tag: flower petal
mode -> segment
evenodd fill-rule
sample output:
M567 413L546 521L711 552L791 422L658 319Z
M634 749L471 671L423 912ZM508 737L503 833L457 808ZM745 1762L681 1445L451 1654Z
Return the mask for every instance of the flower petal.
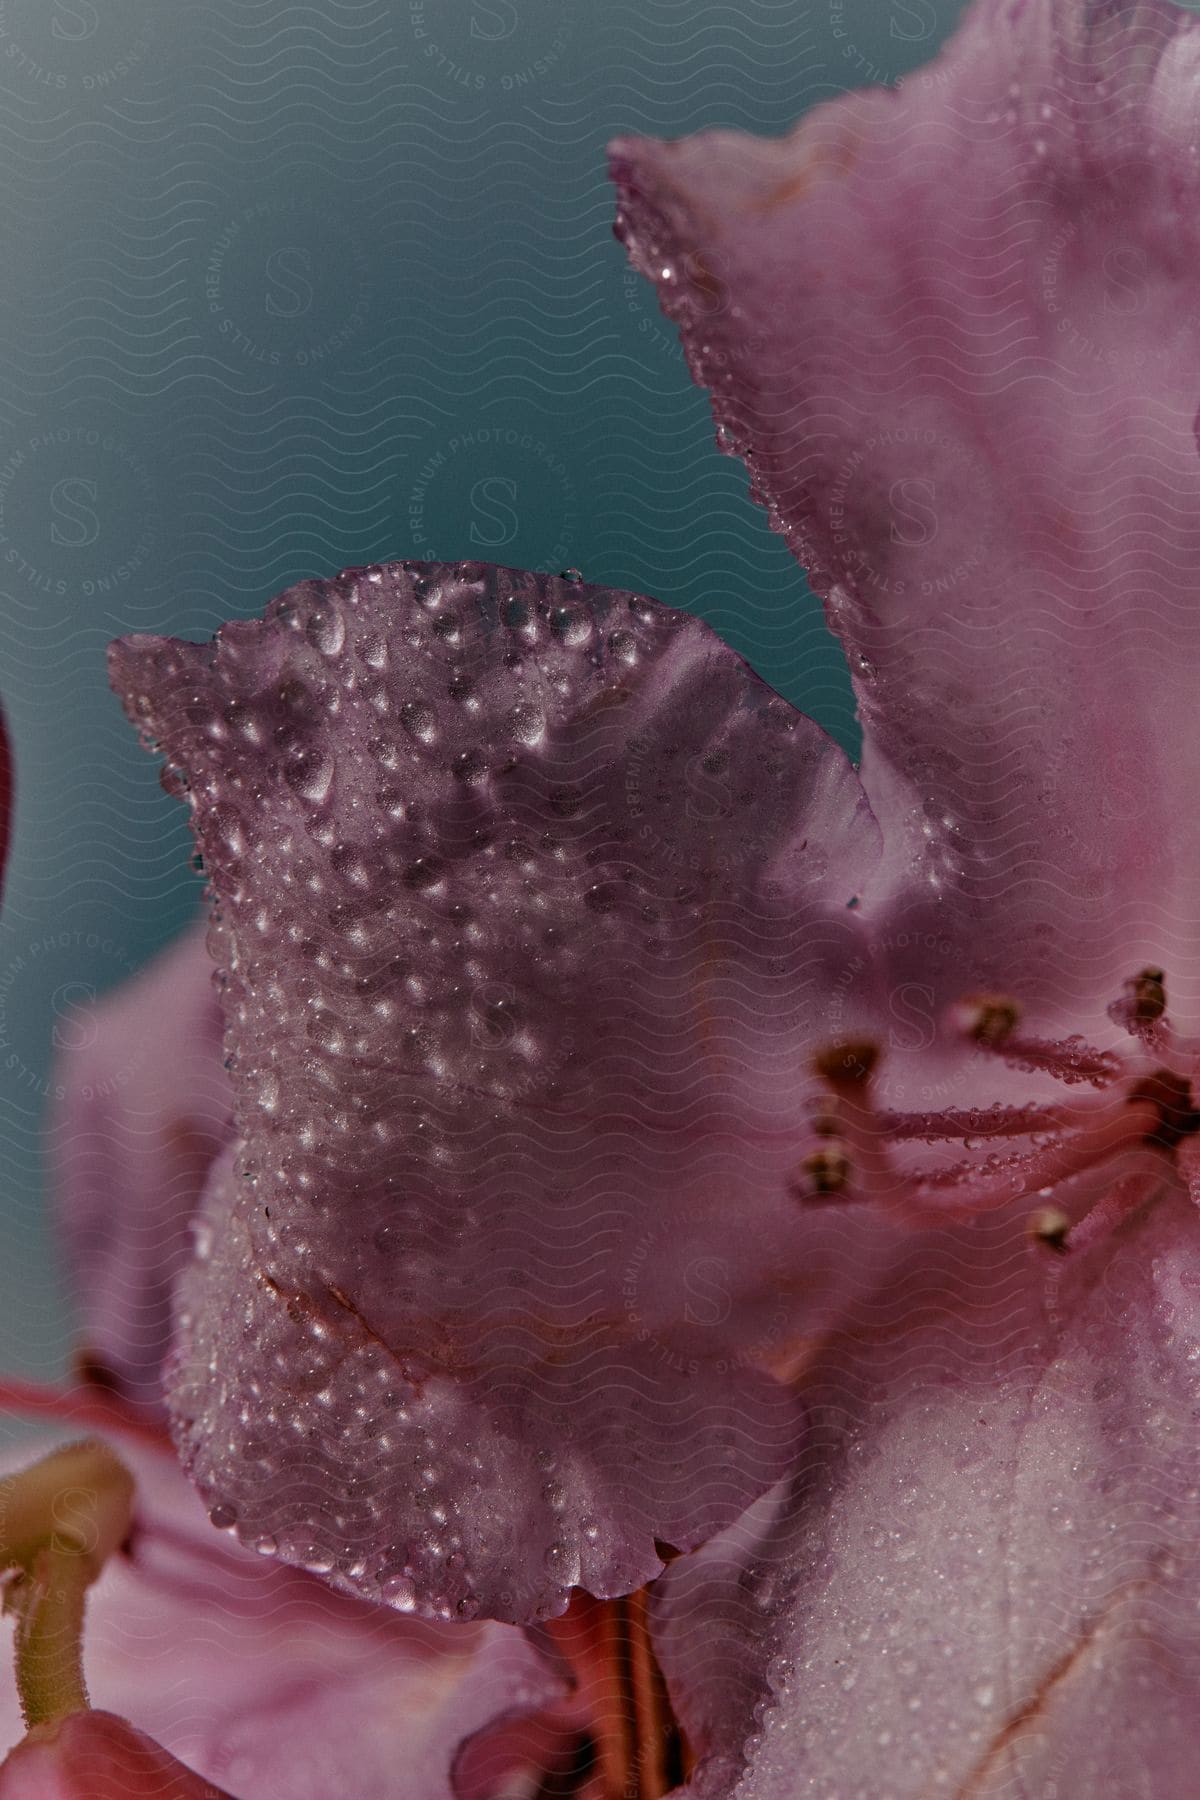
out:
M1054 1263L1038 1305L1019 1271L1031 1252L997 1222L973 1242L961 1234L924 1270L916 1249L907 1275L859 1326L808 1391L819 1421L789 1500L737 1555L719 1558L717 1542L673 1565L661 1584L658 1649L684 1718L701 1716L714 1784L696 1792L731 1792L729 1770L749 1756L739 1800L875 1800L884 1785L895 1800L946 1792L965 1800L998 1800L1015 1793L1163 1795L1190 1791L1200 1732L1194 1697L1200 1672L1200 1469L1194 1424L1200 1393L1200 1225L1190 1201L1165 1195L1110 1237ZM746 1705L707 1704L694 1642L703 1630L711 1667L737 1651L758 1676L759 1735ZM944 1297L952 1256L961 1306L931 1320L930 1296Z
M170 1339L172 1292L191 1251L190 1226L210 1165L231 1133L231 1091L222 1063L222 1025L212 966L202 926L181 937L144 970L94 1007L86 1041L61 1053L54 1075L59 1098L48 1142L55 1169L56 1223L79 1304L88 1366L129 1400L155 1408L161 1401L161 1363Z
M229 1795L186 1768L151 1739L119 1717L105 1712L89 1711L72 1714L53 1727L38 1727L0 1764L0 1797L4 1800L140 1800L233 1800Z
M136 1477L135 1526L128 1553L113 1556L90 1592L84 1632L84 1668L97 1716L119 1715L136 1722L125 1733L153 1742L240 1800L326 1800L339 1793L361 1800L459 1800L454 1767L463 1745L524 1716L536 1716L561 1697L565 1684L515 1626L442 1624L410 1619L329 1591L325 1583L245 1550L229 1533L215 1530L171 1454L121 1439L117 1451ZM0 1745L16 1741L22 1730L12 1678L0 1681ZM12 1758L12 1768L53 1766L20 1750ZM72 1763L77 1759L77 1739L67 1738Z
M729 1521L785 1468L798 1422L793 1400L722 1335L730 1297L696 1285L772 1273L797 1224L784 1184L808 1084L804 1048L830 1023L824 995L862 961L847 905L877 856L877 832L842 753L761 684L701 623L629 595L483 565L393 565L291 590L258 623L227 626L212 647L131 638L113 649L114 685L190 786L198 840L219 901L241 1132L240 1179L212 1183L205 1254L188 1286L172 1405L190 1469L243 1533L355 1590L437 1614L549 1617L577 1583L600 1595L635 1589L662 1567L653 1540L692 1545Z
M848 650L865 730L863 780L886 834L904 845L932 906L964 913L975 941L975 976L1068 1012L1086 1002L1096 1019L1141 964L1165 966L1177 1018L1200 1021L1195 895L1200 879L1200 818L1192 795L1200 656L1200 472L1196 426L1200 389L1199 33L1194 16L1156 0L979 0L946 53L895 91L862 92L817 109L777 142L717 130L672 144L630 140L614 145L621 236L681 327L696 378L709 386L726 447L744 453L759 497L808 569Z

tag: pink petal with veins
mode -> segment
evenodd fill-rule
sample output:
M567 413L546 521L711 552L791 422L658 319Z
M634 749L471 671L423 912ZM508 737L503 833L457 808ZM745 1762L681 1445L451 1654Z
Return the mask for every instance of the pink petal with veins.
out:
M1196 1434L1200 1379L1200 1221L1179 1192L1135 1213L1118 1232L1059 1264L1039 1298L1019 1281L1023 1250L1015 1229L961 1237L951 1260L916 1255L882 1307L847 1322L847 1334L806 1386L820 1421L786 1499L745 1544L719 1540L673 1565L658 1587L657 1647L679 1710L710 1760L693 1791L756 1800L916 1800L942 1791L958 1800L1006 1800L1014 1794L1161 1796L1189 1793L1200 1737L1194 1700L1200 1675L1200 1470ZM758 1678L759 1719L717 1674L732 1658ZM951 1270L959 1306L945 1305Z
M1200 397L1200 26L1193 15L1156 0L980 0L940 59L895 90L858 93L818 108L779 141L714 130L673 144L623 139L612 151L621 197L619 233L678 321L696 378L710 387L726 447L745 454L757 493L813 578L848 652L865 730L863 782L906 877L911 925L936 932L957 919L976 982L1014 990L1053 1024L1094 1031L1119 983L1142 963L1169 968L1176 1017L1194 1031L1200 1018L1200 814L1194 800L1200 657L1200 459L1195 428Z

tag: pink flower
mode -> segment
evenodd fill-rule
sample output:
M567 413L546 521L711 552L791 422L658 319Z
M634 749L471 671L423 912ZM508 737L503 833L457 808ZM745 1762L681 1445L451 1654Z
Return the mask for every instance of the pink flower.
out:
M1196 124L1200 34L1187 15L1151 1L985 0L942 61L903 88L824 107L779 144L715 133L677 145L618 145L623 235L675 314L726 435L819 586L850 654L866 732L861 776L699 624L634 596L478 565L393 564L302 585L206 647L140 637L114 648L114 683L187 792L216 900L238 1142L210 1176L167 1389L179 1445L218 1523L348 1593L431 1618L551 1619L575 1589L615 1598L653 1579L655 1649L698 1763L689 1791L740 1798L1188 1792L1197 1745L1200 1293L1194 1081L1200 1026L1193 732L1200 518Z

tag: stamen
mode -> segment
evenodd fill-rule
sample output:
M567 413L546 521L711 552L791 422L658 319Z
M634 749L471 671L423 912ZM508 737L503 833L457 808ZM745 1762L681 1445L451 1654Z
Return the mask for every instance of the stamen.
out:
M976 1042L993 1048L999 1046L1011 1035L1021 1016L1020 1004L1009 995L984 993L965 997L959 1004L958 1017L964 1034Z
M835 1043L816 1055L813 1061L814 1070L836 1093L856 1092L869 1082L879 1057L879 1047L871 1041L861 1040Z
M988 1108L949 1108L941 1112L910 1112L882 1111L879 1116L881 1125L895 1140L920 1139L930 1141L1023 1135L1061 1129L1066 1121L1061 1109L1033 1105L1024 1107L996 1105Z
M876 1199L886 1206L894 1206L897 1191L906 1187L905 1179L894 1167L887 1149L887 1135L871 1098L871 1079L879 1054L878 1046L869 1041L851 1041L832 1044L814 1058L813 1068L832 1091L833 1105L820 1114L823 1125L834 1124L835 1131L821 1133L831 1140L829 1147L812 1155L803 1167L803 1175L792 1180L793 1191L807 1199L823 1199L842 1194L852 1184L848 1199ZM811 1178L806 1190L803 1179L805 1173Z
M1124 1099L1093 1110L1090 1124L1044 1150L1012 1158L998 1169L980 1168L977 1163L960 1164L919 1178L917 1190L922 1196L957 1187L963 1192L966 1204L952 1210L964 1214L999 1206L1054 1185L1111 1160L1126 1150L1148 1145L1160 1124L1159 1110L1150 1101L1139 1097L1131 1102Z
M802 1198L814 1197L819 1198L840 1197L847 1187L850 1173L850 1162L844 1151L840 1148L818 1151L807 1158L802 1165L807 1185L798 1188Z
M1064 1253L1067 1247L1067 1239L1071 1224L1070 1216L1059 1207L1047 1206L1038 1209L1030 1216L1027 1229L1031 1238L1057 1253Z
M1107 1008L1109 1017L1133 1035L1145 1039L1155 1036L1152 1030L1165 1016L1167 1003L1164 970L1152 966L1145 968L1124 983L1121 997Z
M1068 1085L1078 1085L1085 1082L1100 1088L1109 1086L1121 1075L1123 1066L1120 1057L1114 1052L1097 1050L1080 1037L1073 1036L1060 1041L1014 1037L1010 1037L997 1044L981 1041L982 1050L995 1050L1008 1065L1029 1072L1046 1073Z

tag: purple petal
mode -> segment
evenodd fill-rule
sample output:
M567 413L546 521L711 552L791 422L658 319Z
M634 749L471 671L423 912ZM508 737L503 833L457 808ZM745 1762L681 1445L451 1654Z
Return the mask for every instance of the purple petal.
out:
M863 780L888 838L906 846L931 908L966 919L976 972L1064 1014L1087 1002L1096 1018L1139 964L1166 966L1178 1018L1200 1021L1195 896L1200 879L1200 816L1194 804L1200 653L1200 466L1195 425L1200 392L1200 162L1195 155L1200 34L1194 16L1156 1L982 0L939 61L894 90L856 94L815 110L781 141L716 131L668 145L630 139L613 146L622 237L681 327L696 378L709 386L726 445L746 455L757 493L811 575L847 648L866 733Z
M543 1710L562 1694L563 1684L516 1628L492 1624L453 1626L407 1619L329 1591L324 1583L244 1550L230 1534L214 1531L194 1492L169 1455L120 1442L119 1453L136 1476L135 1527L129 1553L113 1557L90 1592L84 1634L84 1670L94 1707L122 1716L198 1774L245 1800L326 1800L339 1793L361 1800L459 1800L452 1772L462 1746L490 1726ZM11 1678L0 1683L0 1744L15 1744L23 1729Z
M797 1434L797 1407L734 1336L729 1286L767 1281L797 1230L785 1180L809 1083L805 1050L828 1026L825 998L840 972L843 1009L862 964L847 907L877 855L876 831L845 758L696 621L632 596L490 567L394 565L294 588L259 623L227 626L211 648L144 637L113 648L114 684L189 786L198 840L218 898L241 1143L237 1167L211 1186L202 1258L185 1289L182 1351L169 1386L180 1443L200 1488L249 1542L271 1538L282 1555L401 1608L524 1619L560 1611L573 1584L602 1596L634 1589L662 1568L653 1540L691 1546L728 1523L785 1469ZM819 1259L808 1271L814 1306L825 1304Z
M56 1224L80 1310L86 1364L129 1400L154 1407L161 1403L161 1364L170 1339L173 1288L191 1253L190 1227L210 1166L231 1132L231 1091L222 1063L222 1022L203 926L180 938L134 979L103 999L89 1015L86 1040L61 1052L54 1076L59 1096L49 1141L55 1172Z
M941 1792L992 1800L1018 1793L1165 1795L1188 1792L1200 1738L1194 1698L1200 1671L1200 1464L1195 1431L1200 1353L1199 1225L1192 1205L1178 1192L1058 1266L1041 1305L1025 1280L1019 1223L913 1247L908 1271L842 1341L806 1390L819 1420L787 1500L767 1516L675 1563L660 1584L657 1645L679 1709L709 1759L695 1781L697 1795L731 1793L739 1763L750 1762L737 1800L873 1800L883 1786L898 1800ZM757 1676L757 1719L742 1690L715 1680L732 1655Z

